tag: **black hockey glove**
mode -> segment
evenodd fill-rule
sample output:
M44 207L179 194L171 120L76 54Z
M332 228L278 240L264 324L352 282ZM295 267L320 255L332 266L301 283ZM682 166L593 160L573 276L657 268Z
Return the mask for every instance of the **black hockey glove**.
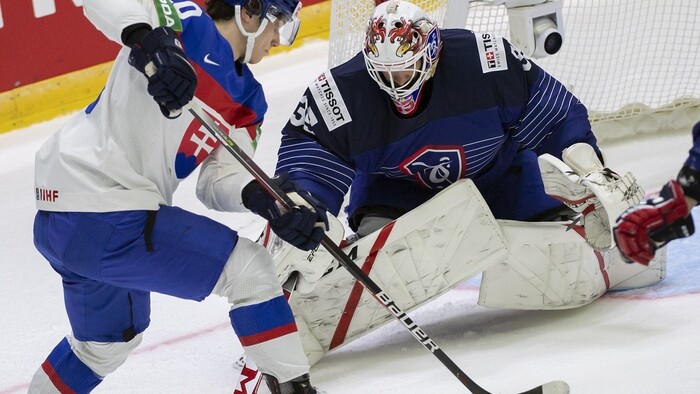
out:
M181 44L173 30L167 27L159 27L144 34L142 29L130 33L124 42L132 48L128 59L130 64L145 75L148 79L148 91L159 105L162 113L169 118L174 118L180 115L182 107L192 100L197 83L196 72L185 56Z
M657 249L665 245L672 240L689 236L694 233L694 224L688 208L682 188L677 181L670 181L662 189L659 195L628 209L620 215L616 222L613 230L616 242L620 252L628 262L634 261L647 266L653 258Z
M242 192L242 198L244 206L268 221L272 230L285 241L302 250L312 250L318 246L328 227L327 208L320 202L314 198L306 191L301 189L297 183L290 179L288 174L284 173L270 180L275 184L291 198L297 205L290 210L282 209L273 197L256 181L252 182L245 186Z

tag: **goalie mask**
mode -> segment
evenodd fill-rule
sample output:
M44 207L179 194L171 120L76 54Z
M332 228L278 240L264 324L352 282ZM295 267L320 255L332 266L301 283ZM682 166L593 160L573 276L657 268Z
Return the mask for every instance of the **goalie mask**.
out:
M366 67L371 77L391 98L399 112L406 115L411 115L416 111L425 82L433 75L438 61L441 44L439 28L418 6L404 1L390 0L377 6L369 22L365 40L365 47L363 51Z

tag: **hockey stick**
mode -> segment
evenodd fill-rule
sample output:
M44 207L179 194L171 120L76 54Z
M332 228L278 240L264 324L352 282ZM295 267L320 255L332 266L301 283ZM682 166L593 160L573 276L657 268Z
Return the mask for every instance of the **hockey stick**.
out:
M491 394L473 380L455 364L419 326L413 322L411 318L367 275L328 236L324 235L320 244L359 282L387 309L392 313L397 320L401 321L404 325L421 344L441 361L444 366L471 392L475 394ZM188 110L207 130L214 137L221 142L223 146L254 177L267 192L286 208L290 208L296 205L262 170L217 124L199 114L193 107L197 104L193 102ZM564 394L569 393L569 387L567 383L562 381L552 381L519 394Z

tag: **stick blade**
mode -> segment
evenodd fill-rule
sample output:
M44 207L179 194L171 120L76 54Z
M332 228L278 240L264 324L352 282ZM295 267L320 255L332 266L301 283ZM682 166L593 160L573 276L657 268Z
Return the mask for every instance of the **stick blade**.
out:
M527 391L520 393L521 394L570 394L570 389L569 385L565 382L560 380L555 380L557 381L552 381Z

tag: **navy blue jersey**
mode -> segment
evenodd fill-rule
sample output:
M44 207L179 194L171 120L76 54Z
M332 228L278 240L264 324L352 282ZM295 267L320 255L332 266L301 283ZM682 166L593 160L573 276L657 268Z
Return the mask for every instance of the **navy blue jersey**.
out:
M693 128L693 147L689 150L689 155L685 163L685 165L697 171L700 171L700 121Z
M426 84L419 113L406 118L396 112L388 95L382 92L366 71L362 54L335 68L320 75L306 90L292 117L283 130L276 172L287 172L305 188L326 204L334 215L338 213L345 195L352 185L348 213L372 201L368 194L373 185L382 183L397 206L405 210L410 209L461 178L472 178L483 194L501 182L521 150L530 150L537 154L548 153L560 157L563 149L576 142L587 142L595 147L595 138L591 131L586 109L563 85L541 69L505 40L493 35L457 29L442 31L443 47L435 74Z

